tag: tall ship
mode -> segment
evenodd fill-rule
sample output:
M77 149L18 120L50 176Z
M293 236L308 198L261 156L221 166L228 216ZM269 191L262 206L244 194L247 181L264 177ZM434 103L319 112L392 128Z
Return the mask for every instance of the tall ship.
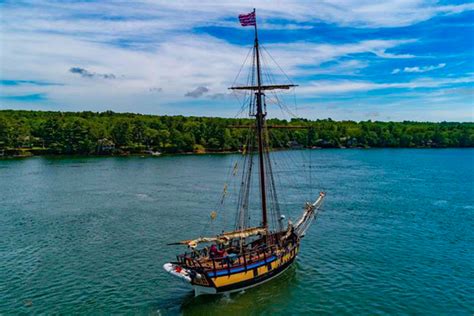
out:
M277 90L287 90L297 85L291 84L273 84L273 82L263 82L261 63L262 59L258 36L255 9L252 13L239 15L241 26L253 26L255 30L254 44L252 50L252 66L247 85L229 87L233 91L244 91L248 93L247 108L253 124L235 127L248 129L245 145L242 149L241 161L231 167L231 175L236 176L239 184L235 201L237 205L233 230L225 231L206 237L202 236L177 242L169 244L187 246L186 252L176 255L176 260L164 264L163 269L192 286L196 296L204 294L219 294L239 291L262 284L280 275L292 265L300 250L301 241L310 225L320 210L325 196L325 192L320 192L313 202L306 202L298 219L293 222L288 220L281 214L271 155L269 130L278 127L267 124L265 94ZM251 211L258 214L257 225L251 221ZM212 221L218 216L214 210L210 216ZM228 188L225 184L222 200L225 198ZM251 204L258 205L251 210Z

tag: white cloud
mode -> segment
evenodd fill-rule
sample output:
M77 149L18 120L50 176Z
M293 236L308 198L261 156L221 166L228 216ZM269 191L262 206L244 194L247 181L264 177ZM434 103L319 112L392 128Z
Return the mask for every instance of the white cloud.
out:
M447 65L444 63L440 63L437 65L424 66L406 67L402 69L398 68L397 68L392 71L391 74L396 74L401 72L412 73L422 73L431 71L443 68Z
M25 4L2 3L0 66L1 79L40 80L61 83L63 86L18 86L2 87L2 94L9 95L36 93L46 93L50 103L79 110L87 106L99 109L129 110L136 104L155 113L160 112L160 107L171 103L190 102L184 95L198 87L204 87L213 93L208 96L226 96L227 89L239 68L248 48L192 31L199 27L220 26L240 28L235 15L253 9L253 3L246 1L197 2L189 1L137 1L132 3L123 1L85 2L62 2L45 0L40 2L32 1ZM389 0L379 4L368 0L336 0L319 2L294 1L288 2L260 1L257 6L261 28L274 29L306 29L316 22L322 21L338 25L362 27L393 27L413 24L441 14L454 14L473 9L473 4L441 6L431 1L411 0ZM417 39L376 39L343 44L323 44L311 42L273 43L266 46L285 71L292 76L305 76L315 74L353 74L367 66L371 59L415 58L411 53L397 53L403 45L413 43ZM408 86L423 83L375 83L368 81L323 81L302 89L302 93L339 93ZM84 78L69 72L70 67L84 68L95 74L116 74L115 80L104 80L99 76ZM373 58L362 61L354 58L358 54L372 54ZM412 72L423 72L433 70L425 67L413 67ZM247 34L251 46L252 28L240 29ZM152 87L158 87L159 98L149 92ZM333 66L321 69L320 64L333 61ZM424 85L436 85L432 81Z
M445 63L441 63L437 65L418 67L405 67L403 71L405 72L412 73L422 73L438 69L443 68L447 65Z
M355 24L364 25L375 27L383 27L404 26L427 20L437 15L444 14L454 14L474 9L474 4L471 3L467 4L444 6L436 5L434 1L412 0L404 0L386 1L380 2L367 0L346 2L342 0L337 1L340 5L339 9L346 8L344 14L339 15L342 23L351 25Z
M244 0L212 2L202 1L198 3L192 0L172 1L161 0L125 2L121 1L85 2L70 2L64 3L46 0L40 2L32 1L17 5L4 5L3 9L5 18L3 23L17 30L54 30L64 32L100 33L106 35L149 33L176 31L185 31L197 26L222 25L238 28L237 14L249 11L256 6L258 10L257 15L262 26L274 29L283 26L291 28L308 28L303 24L321 21L343 25L363 27L387 27L404 26L423 21L440 14L457 14L474 9L474 4L470 3L458 5L441 6L429 0L389 0L378 3L370 0L337 0L316 2L306 1L277 2L268 0L254 3ZM268 19L284 19L282 23L268 22ZM119 17L116 19L103 19L99 17ZM228 19L235 18L235 22ZM23 23L17 23L20 19Z
M361 70L369 66L369 62L364 60L352 59L347 60L340 60L333 62L329 64L318 64L310 66L306 66L303 68L297 70L296 75L317 75L321 74L334 75L358 75Z
M92 106L100 104L119 106L136 99L149 104L184 101L184 95L199 86L205 87L214 93L226 93L249 48L232 44L207 35L178 35L168 37L167 41L154 43L155 48L149 51L133 50L85 40L60 34L38 34L25 32L5 33L2 41L5 45L2 55L9 61L0 64L0 71L8 77L16 79L30 79L59 82L65 86L40 87L55 104L83 105L88 104ZM321 70L305 69L307 65L317 66L327 61L336 61L341 57L356 54L390 50L413 40L369 40L356 43L338 45L309 43L296 43L272 44L267 46L278 63L291 75L301 75L314 74ZM113 80L102 81L98 76L83 78L70 72L71 67L89 69L98 74L120 74ZM366 66L366 62L350 60L342 62L337 62L332 71L347 72ZM149 86L162 88L159 100L150 97ZM18 87L9 87L9 92L13 94Z
M352 92L369 91L394 88L397 89L407 89L430 88L434 88L474 82L474 76L466 76L468 77L452 78L445 78L441 79L429 78L419 79L407 82L382 83L378 83L367 81L345 80L329 80L313 82L306 86L298 90L298 91L307 95L314 95L343 94Z
M278 62L289 74L294 75L306 74L311 73L311 67L315 68L325 62L336 60L341 57L365 53L371 53L380 58L396 58L396 56L402 56L399 58L407 58L407 54L399 55L388 53L387 51L415 41L414 39L406 39L404 40L367 40L354 43L344 44L322 44L303 42L265 45ZM357 65L362 66L364 62L353 60L350 62L352 67ZM313 73L321 73L321 69L316 69ZM345 66L350 66L347 61ZM306 66L310 66L309 70Z
M338 99L331 96L328 100L312 102L300 108L297 115L313 119L330 117L337 120L363 120L372 119L386 121L386 120L401 121L405 120L422 121L463 121L474 122L474 113L472 103L472 95L458 94L449 94L442 97L439 96L438 90L424 91L408 90L393 94L373 95L368 98L359 100L354 99L347 103L344 99ZM379 116L374 117L375 113ZM465 102L470 99L471 101Z

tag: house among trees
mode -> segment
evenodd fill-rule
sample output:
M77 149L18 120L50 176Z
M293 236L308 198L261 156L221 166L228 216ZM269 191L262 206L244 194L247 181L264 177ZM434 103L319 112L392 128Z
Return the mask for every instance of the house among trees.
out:
M299 144L296 140L292 140L287 142L287 146L291 149L302 149L303 147L303 145Z
M0 110L0 149L5 149L5 156L14 156L20 149L22 154L28 151L35 155L50 154L68 155L73 154L87 155L94 154L123 154L127 153L142 154L147 150L164 153L175 153L236 152L242 149L248 138L248 129L231 127L253 124L252 120L209 117L160 116L129 113L58 112ZM474 123L438 122L378 122L366 121L360 122L346 121L294 119L290 121L273 118L268 120L269 125L282 126L303 126L308 128L299 129L271 129L268 141L271 148L289 148L293 149L318 147L327 148L353 147L358 148L394 148L398 147L411 148L423 147L434 148L459 147L474 147Z
M113 152L115 149L115 143L110 140L106 138L102 138L104 139L99 139L97 143L97 153L100 154L104 154Z

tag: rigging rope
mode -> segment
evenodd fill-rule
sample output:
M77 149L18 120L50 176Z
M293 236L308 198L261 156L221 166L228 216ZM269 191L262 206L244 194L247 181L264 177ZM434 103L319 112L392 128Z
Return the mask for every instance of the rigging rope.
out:
M229 188L230 178L238 176L240 180L240 190L235 187L238 181L234 181L234 188L231 192L238 192L237 198L237 213L235 219L235 229L244 229L250 227L251 213L250 197L257 192L252 190L252 183L259 177L254 177L253 173L259 171L253 166L256 147L256 131L254 125L250 125L245 135L239 139L244 140L244 146L242 150L242 155L235 155L232 160L220 199L216 206L215 211L211 212L211 225L217 217L219 212L223 211L225 202L230 197ZM271 134L265 120L264 127L264 149L263 154L265 169L264 176L266 180L266 187L270 216L269 226L282 231L284 223L280 220L281 212L277 189L277 184L282 188L281 173L286 179L290 179L295 189L303 182L298 179L302 175L298 172L300 164L296 162L293 152L278 153L278 155L287 156L277 161L271 158L272 142L281 148L287 148L277 137ZM235 117L240 117L247 108L249 116L255 116L256 106L256 97L253 91L245 92L243 98L239 99L236 89L231 92L242 104ZM273 75L269 70L266 54L279 69L292 85L292 81L265 47L260 46L264 53L260 56L263 67L262 74L264 79L270 84L276 84ZM256 51L253 46L247 54L232 85L236 84L252 50L252 60L249 64L251 71L247 74L246 82L247 86L254 86L256 79ZM271 104L276 104L284 116L297 117L283 101L275 91L270 90L269 97L264 96L263 106L266 114L267 101ZM309 168L309 184L313 194L312 173L312 158L311 151L306 159L310 161L302 164ZM288 139L300 134L296 132L288 132ZM293 100L297 111L295 89L293 89ZM278 165L285 167L282 171L274 170ZM309 133L308 131L306 144L310 146ZM223 212L223 219L225 224L225 212ZM302 151L304 157L306 151ZM258 209L262 210L260 204ZM287 189L292 189L290 185Z

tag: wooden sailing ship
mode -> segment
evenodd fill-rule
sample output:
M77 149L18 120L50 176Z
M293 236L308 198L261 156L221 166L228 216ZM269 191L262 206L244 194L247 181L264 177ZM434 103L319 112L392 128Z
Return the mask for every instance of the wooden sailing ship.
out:
M322 191L313 203L305 203L302 215L297 221L283 224L284 217L280 213L269 150L268 131L269 127L266 122L265 91L292 88L294 84L263 84L262 79L260 54L255 9L252 13L239 16L242 26L255 26L255 35L253 54L252 81L250 85L233 87L229 89L250 91L249 111L251 116L255 118L254 125L249 127L249 136L243 151L243 167L240 190L238 196L238 211L235 230L221 233L211 237L203 237L172 243L186 246L191 250L177 256L175 261L164 264L164 269L171 274L182 279L193 287L196 295L225 293L239 291L261 284L281 274L293 263L299 251L301 239L320 209L326 194ZM251 177L254 173L258 174L259 192L259 208L261 212L261 225L251 226L248 219ZM216 213L212 212L210 218L215 219ZM254 156L259 170L254 167ZM272 207L267 206L270 199Z

